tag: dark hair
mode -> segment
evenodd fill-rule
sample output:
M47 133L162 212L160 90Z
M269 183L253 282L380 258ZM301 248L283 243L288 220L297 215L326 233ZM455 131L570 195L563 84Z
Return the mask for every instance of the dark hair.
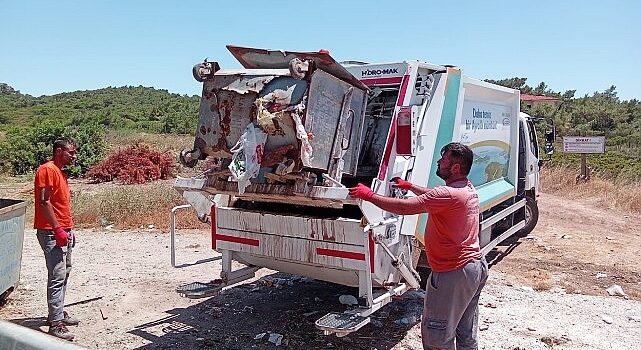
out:
M457 142L453 142L444 146L441 150L441 157L448 152L450 152L450 156L452 160L456 163L460 164L461 169L461 173L466 176L469 174L473 161L474 156L472 150L467 146L463 144Z
M65 136L54 141L53 146L53 151L55 154L56 149L61 148L66 148L70 146L76 146L76 144L74 140Z

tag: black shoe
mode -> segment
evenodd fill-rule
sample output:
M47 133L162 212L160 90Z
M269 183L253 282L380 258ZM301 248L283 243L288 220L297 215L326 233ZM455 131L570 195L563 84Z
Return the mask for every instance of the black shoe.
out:
M59 338L70 341L74 339L75 335L69 331L65 325L62 321L57 321L49 327L48 335L49 334Z

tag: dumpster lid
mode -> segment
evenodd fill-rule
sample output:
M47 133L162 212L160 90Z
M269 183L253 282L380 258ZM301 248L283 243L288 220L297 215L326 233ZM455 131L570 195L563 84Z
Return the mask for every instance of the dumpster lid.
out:
M228 49L237 60L247 69L288 69L290 60L294 58L299 58L302 60L313 60L317 67L333 75L338 78L351 84L363 90L368 90L368 87L350 73L341 65L330 56L328 52L298 52L278 50L272 50L241 47L231 45L227 45Z

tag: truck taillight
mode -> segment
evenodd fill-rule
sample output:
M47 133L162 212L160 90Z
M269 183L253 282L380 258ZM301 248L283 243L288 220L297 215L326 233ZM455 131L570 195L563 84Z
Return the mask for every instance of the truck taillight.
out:
M402 155L409 156L413 155L413 146L412 148L413 138L412 131L413 127L412 112L411 107L401 107L397 113L396 126L396 151L397 155Z

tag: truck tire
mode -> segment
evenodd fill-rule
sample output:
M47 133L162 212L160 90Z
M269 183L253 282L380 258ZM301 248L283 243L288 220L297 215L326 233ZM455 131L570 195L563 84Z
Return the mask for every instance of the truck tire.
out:
M539 216L539 212L537 203L533 197L525 196L526 200L524 214L525 225L522 229L518 231L518 236L527 236L535 227L538 221Z

